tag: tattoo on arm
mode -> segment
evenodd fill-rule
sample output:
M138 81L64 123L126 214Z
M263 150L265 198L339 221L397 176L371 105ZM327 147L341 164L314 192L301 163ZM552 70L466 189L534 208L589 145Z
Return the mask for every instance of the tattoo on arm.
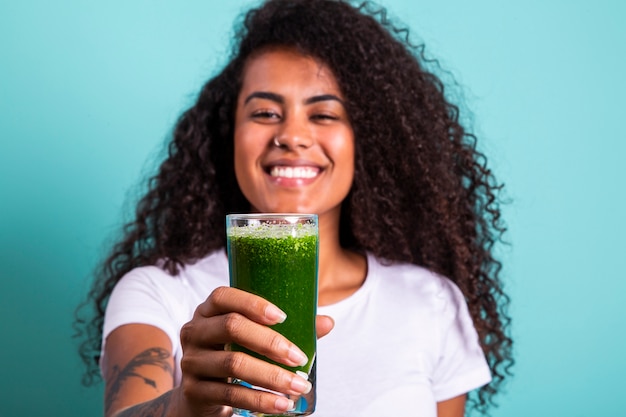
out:
M148 403L139 404L135 406L126 409L116 415L116 417L165 417L169 404L170 397L172 391L168 391L168 392L152 401Z
M105 404L105 413L108 411L115 400L122 386L127 379L133 377L142 379L144 383L157 389L156 381L146 377L137 372L137 369L143 366L156 366L173 376L173 370L169 360L171 355L167 350L160 348L150 348L141 353L136 356L122 369L117 365L113 367L113 373L107 382ZM141 416L160 416L163 414L138 414ZM167 401L160 406L165 411L164 405ZM120 415L127 415L123 413Z

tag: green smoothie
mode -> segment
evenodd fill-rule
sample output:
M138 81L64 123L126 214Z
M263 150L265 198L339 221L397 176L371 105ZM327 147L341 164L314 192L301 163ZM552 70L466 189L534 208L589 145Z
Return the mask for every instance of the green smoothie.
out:
M309 374L314 365L316 348L316 334L315 329L317 298L318 239L317 226L313 224L279 224L274 223L240 226L229 225L227 229L230 278L231 286L256 294L275 304L287 314L287 320L272 327L295 344L307 355L309 362L303 367L288 367L281 364L276 364L292 371L302 371ZM232 345L230 349L242 351L270 362L271 360L238 345Z

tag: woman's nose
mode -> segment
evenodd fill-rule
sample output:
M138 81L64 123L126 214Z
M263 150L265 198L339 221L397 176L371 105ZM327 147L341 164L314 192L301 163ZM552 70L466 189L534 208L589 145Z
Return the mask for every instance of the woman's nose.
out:
M306 125L299 121L295 120L284 120L279 130L273 140L275 146L282 147L292 150L299 148L308 148L313 145L314 141L312 133L310 129Z

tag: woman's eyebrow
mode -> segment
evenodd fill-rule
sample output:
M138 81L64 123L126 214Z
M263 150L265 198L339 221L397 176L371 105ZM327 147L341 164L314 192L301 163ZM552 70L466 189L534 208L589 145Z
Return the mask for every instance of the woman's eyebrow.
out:
M264 91L255 91L246 97L244 104L255 98L264 99L276 102L277 103L282 104L286 101L283 96L275 93ZM323 101L330 101L328 100L336 101L343 105L345 104L342 99L335 95L331 94L323 94L321 95L317 95L308 98L303 102L308 105Z
M256 91L247 96L244 102L244 104L248 103L251 99L257 98L269 100L282 104L284 103L284 98L280 95L275 93L262 91Z
M322 94L324 95L319 95L311 97L305 100L305 104L311 104L316 103L322 101L332 100L337 101L341 104L344 105L344 101L337 96L332 94Z

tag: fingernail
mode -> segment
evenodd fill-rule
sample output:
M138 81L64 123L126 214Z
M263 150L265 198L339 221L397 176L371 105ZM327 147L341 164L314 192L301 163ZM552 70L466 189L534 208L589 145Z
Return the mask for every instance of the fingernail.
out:
M298 375L292 379L291 384L291 388L295 391L299 392L303 394L306 394L311 391L312 387L312 384L301 376Z
M288 353L288 358L299 366L303 366L304 365L308 362L308 358L307 357L301 350L294 346L290 346Z
M265 313L265 317L270 321L277 323L283 323L287 317L286 313L281 310L277 307L273 305L268 305L266 308Z
M275 407L276 409L286 411L294 409L295 405L294 401L284 397L280 397L276 399L275 403Z

